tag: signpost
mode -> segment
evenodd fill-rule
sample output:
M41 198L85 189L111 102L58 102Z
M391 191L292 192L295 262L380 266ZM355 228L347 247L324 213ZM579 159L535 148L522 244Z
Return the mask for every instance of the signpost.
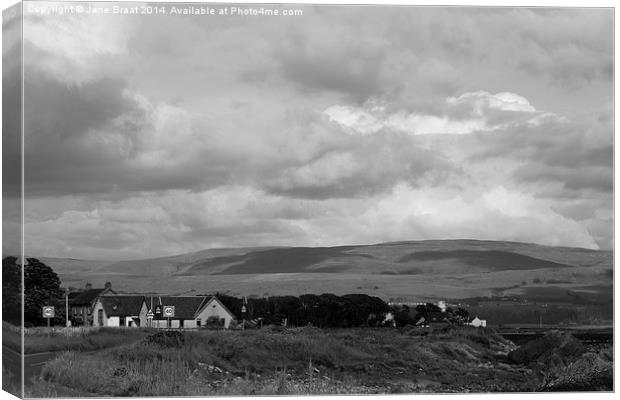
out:
M147 319L147 325L148 327L152 327L152 323L154 315L153 311L151 310L149 310L146 315Z
M245 328L247 312L247 306L246 308L247 300L246 296L244 296L244 298L241 310L242 320L242 330L246 329Z
M47 319L47 326L49 329L50 325L50 320L55 317L55 310L54 306L43 306L42 309L42 316Z
M167 318L168 320L168 328L171 328L171 317L172 319L175 315L175 306L163 306L163 310L162 311L163 317Z
M69 294L69 290L67 289L65 293L65 320L66 326L68 329L69 325L69 300L68 298Z

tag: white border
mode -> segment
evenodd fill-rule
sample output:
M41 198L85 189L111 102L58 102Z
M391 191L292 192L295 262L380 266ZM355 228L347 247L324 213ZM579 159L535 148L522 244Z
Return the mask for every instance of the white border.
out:
M375 1L361 0L339 0L335 1L325 0L302 1L298 0L290 0L283 2L271 1L271 3L305 4L378 5L411 5L434 6L476 6L499 7L607 7L614 8L614 26L617 14L614 0L592 0L588 1L566 0L513 1L509 0L504 1L478 0L473 1L461 0L442 1L432 0L421 1L407 0L379 0ZM609 393L572 393L550 394L516 394L494 393L492 394L474 394L470 395L458 394L453 396L466 396L470 399L490 399L499 398L503 400L522 400L545 395L545 399L560 400L581 400L585 397L589 399L610 399L615 398L615 394ZM324 396L316 397L312 396L298 397L286 396L273 398L290 400L312 398L328 400L351 400L359 398L359 396ZM435 395L416 394L412 395L392 395L391 398L414 400L425 400L438 398L443 395ZM616 159L617 154L614 140L614 211L618 203L615 194L615 188L618 187L619 179L615 173ZM614 77L618 74L618 66L615 60L618 43L618 33L614 28ZM269 1L251 0L244 0L239 2L216 0L209 3L270 3ZM13 0L0 0L0 5L3 10L18 2ZM152 0L151 3L182 3L188 1L176 0ZM614 328L619 318L617 297L615 297L614 320ZM615 102L615 97L617 86L614 78L614 122L619 107ZM0 392L0 400L13 399L13 396L5 392ZM619 373L614 361L615 377L614 381L617 388ZM614 274L614 288L618 287L618 274ZM385 396L363 396L369 399L388 398ZM614 218L614 238L617 237L617 228L616 221ZM244 397L226 397L226 399L248 399ZM613 343L617 342L618 334L616 329ZM614 239L614 262L617 245ZM116 0L120 2L136 2L129 0ZM614 351L616 360L618 354L615 346ZM3 170L0 162L0 175ZM0 219L1 217L1 203L0 205ZM0 230L0 240L2 235Z

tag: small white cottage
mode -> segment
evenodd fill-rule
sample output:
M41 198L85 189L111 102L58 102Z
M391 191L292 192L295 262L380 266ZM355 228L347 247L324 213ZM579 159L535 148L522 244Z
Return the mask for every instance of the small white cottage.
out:
M476 316L469 324L470 326L479 327L486 327L486 325L487 321L485 320L480 319Z
M108 327L136 327L145 326L147 316L148 308L143 296L121 296L116 295L112 296L102 296L98 298L93 308L93 326Z
M227 329L235 318L234 316L221 301L214 296L210 297L202 296L152 296L146 300L152 317L147 320L147 326L158 328L200 328L206 326L208 319L216 319L221 326ZM163 307L174 307L174 316L169 318L164 317L162 311Z
M196 319L206 322L209 318L214 317L219 319L224 328L228 329L231 323L235 318L233 314L228 309L217 297L213 296L200 308L196 315Z

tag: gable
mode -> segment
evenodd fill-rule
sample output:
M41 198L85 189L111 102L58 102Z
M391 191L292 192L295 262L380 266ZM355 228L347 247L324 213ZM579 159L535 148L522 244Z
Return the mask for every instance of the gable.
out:
M222 317L228 316L229 318L233 319L235 318L234 314L216 297L214 296L203 305L197 314L199 316L210 314L214 312L216 314Z

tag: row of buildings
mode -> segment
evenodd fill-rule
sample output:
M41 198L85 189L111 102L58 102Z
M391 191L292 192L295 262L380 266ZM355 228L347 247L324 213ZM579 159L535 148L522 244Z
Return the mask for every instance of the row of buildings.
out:
M73 325L80 325L101 327L105 326L114 327L198 328L206 326L207 322L214 323L227 329L235 317L225 305L215 296L169 296L147 295L120 295L115 292L109 283L103 288L96 288L88 287L82 291L69 294L69 317Z
M101 327L144 327L167 328L200 328L205 326L209 323L225 328L229 328L232 321L236 319L235 315L215 296L172 296L150 295L121 295L112 290L111 284L107 283L104 288L94 288L87 286L85 290L69 294L69 318L73 325L79 325ZM441 301L437 303L438 311L429 312L419 315L415 322L416 326L437 326L450 323L445 302ZM486 321L477 317L467 318L463 323L477 327L486 327ZM391 312L387 314L385 323L390 321L395 325L394 316ZM418 303L422 305L427 303Z

